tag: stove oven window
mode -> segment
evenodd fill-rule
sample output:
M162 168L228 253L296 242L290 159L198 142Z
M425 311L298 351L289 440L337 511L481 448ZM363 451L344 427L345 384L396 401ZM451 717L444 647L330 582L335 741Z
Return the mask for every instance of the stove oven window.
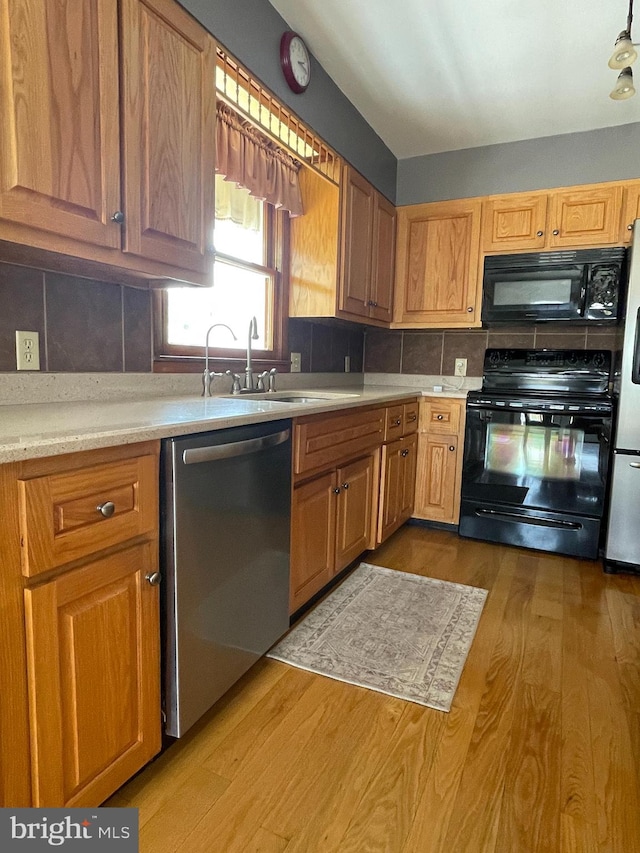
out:
M580 429L532 424L531 420L536 418L536 414L529 414L523 423L489 423L487 428L484 466L486 471L507 474L518 477L529 477L562 480L579 480L581 476L584 438L584 431Z

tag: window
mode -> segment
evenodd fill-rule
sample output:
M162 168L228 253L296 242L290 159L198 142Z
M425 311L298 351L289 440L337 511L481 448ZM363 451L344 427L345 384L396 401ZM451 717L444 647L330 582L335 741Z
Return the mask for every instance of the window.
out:
M158 355L188 359L203 355L207 330L214 324L227 324L236 336L235 341L229 330L221 326L212 330L209 338L210 354L217 359L243 359L246 350L249 325L253 316L257 319L258 339L252 342L257 361L263 358L272 364L284 358L283 324L286 308L282 273L276 267L276 258L282 256L281 245L288 214L277 214L273 207L250 196L248 192L216 176L216 217L213 238L215 253L212 288L174 287L163 292L161 298L162 330L157 345Z

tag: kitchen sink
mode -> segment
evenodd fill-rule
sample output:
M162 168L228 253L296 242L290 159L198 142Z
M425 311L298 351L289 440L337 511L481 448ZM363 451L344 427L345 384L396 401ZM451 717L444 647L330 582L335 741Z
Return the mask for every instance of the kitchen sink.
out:
M308 404L353 398L360 396L358 393L344 393L336 392L316 393L305 391L283 391L281 392L265 392L229 395L237 399L254 400L258 400L268 402L277 402L297 404Z

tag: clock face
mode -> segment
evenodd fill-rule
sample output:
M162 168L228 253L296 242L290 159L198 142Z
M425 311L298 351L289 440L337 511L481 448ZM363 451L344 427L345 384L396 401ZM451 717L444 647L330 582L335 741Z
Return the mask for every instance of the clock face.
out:
M300 93L306 90L310 81L311 70L309 53L303 40L296 34L290 31L284 33L281 40L280 51L281 66L287 83L294 92Z

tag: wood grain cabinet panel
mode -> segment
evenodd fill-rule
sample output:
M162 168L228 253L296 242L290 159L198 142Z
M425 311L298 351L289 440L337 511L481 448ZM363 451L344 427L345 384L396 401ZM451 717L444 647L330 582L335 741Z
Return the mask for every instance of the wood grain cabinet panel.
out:
M394 325L402 327L468 327L480 325L478 282L480 240L481 202L478 198L398 208Z
M391 318L395 255L395 207L349 164L342 167L340 188L312 171L303 169L299 174L305 214L291 221L291 265L289 317L335 317L377 325L387 325Z
M374 490L378 487L373 478L376 471L374 464L374 457L369 455L337 470L337 485L340 490L337 506L336 547L335 572L340 571L366 550L374 547L375 543L373 536L374 522L373 504Z
M460 495L462 468L462 455L464 443L464 400L449 398L422 398L420 405L420 424L417 451L417 469L415 483L415 503L413 515L418 518L457 525L459 517Z
M174 0L0 0L0 46L4 60L0 65L0 217L3 238L21 264L29 257L35 265L68 271L63 262L82 275L132 283L166 277L207 285L211 262L208 250L214 218L215 43L210 35Z
M549 215L549 224L550 232L548 245L552 248L566 246L574 247L607 244L616 244L620 239L620 224L623 194L623 186L618 184L604 184L581 188L575 188L549 191L550 210Z
M153 454L120 461L18 481L20 510L23 574L32 577L133 538L153 532L157 525L157 460Z
M311 472L339 464L376 447L382 443L384 433L386 412L385 408L375 408L341 413L330 416L324 415L304 417L297 420L294 432L294 475L307 475Z
M145 580L157 564L155 543L144 543L98 560L37 587L25 590L31 728L32 732L32 782L34 806L78 806L99 804L160 750L159 625L158 587Z
M79 241L116 250L120 245L120 228L110 218L120 207L120 162L117 0L77 0L73 3L41 0L0 0L0 103L3 117L0 126L0 219L60 236L72 235Z
M640 181L628 184L625 188L624 207L622 221L622 240L625 244L629 244L633 241L634 225L635 220L640 219Z
M544 248L546 240L547 207L548 201L547 193L534 193L532 194L513 194L490 198L482 203L482 250L487 253L498 252L509 250L532 250Z
M339 493L337 489L337 473L332 471L298 486L293 490L291 524L290 612L294 612L330 581L334 573L335 555L336 506Z
M377 538L378 543L382 543L406 521L412 516L414 507L415 484L417 460L417 436L413 434L384 445L382 451L380 497Z
M207 32L173 0L120 0L123 20L123 155L126 216L124 250L147 258L203 273L210 267L209 248L214 217L215 127L215 44Z

